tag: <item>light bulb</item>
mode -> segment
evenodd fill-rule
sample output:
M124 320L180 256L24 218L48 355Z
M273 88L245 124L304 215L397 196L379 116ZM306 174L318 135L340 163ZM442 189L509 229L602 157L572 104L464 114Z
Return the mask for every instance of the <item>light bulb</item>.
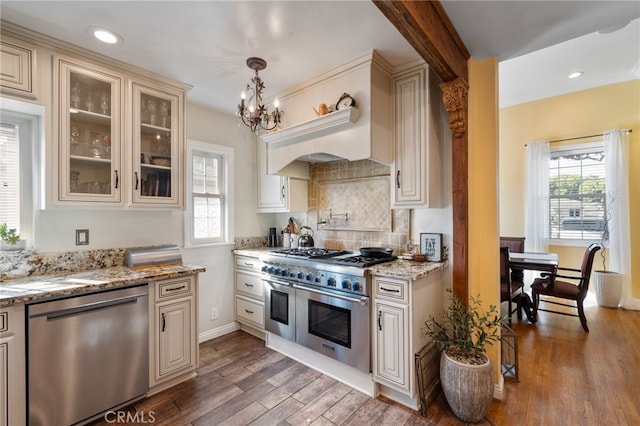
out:
M279 107L279 101L277 97L276 97L273 104L276 109Z
M246 95L245 91L242 91L241 94L241 99L244 100L246 99Z

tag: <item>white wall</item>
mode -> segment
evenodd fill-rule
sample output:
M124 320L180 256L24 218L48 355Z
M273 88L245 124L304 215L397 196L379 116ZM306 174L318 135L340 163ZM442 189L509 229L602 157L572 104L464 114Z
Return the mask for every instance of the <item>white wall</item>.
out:
M193 103L187 103L187 139L232 147L234 151L235 164L231 165L235 187L235 206L233 210L235 225L235 237L247 237L266 236L270 226L275 226L273 215L257 214L256 138L245 125L239 124L235 116L218 112ZM183 251L184 262L204 266L207 270L199 276L199 333L203 341L225 333L236 324L234 320L234 262L232 252L233 244L195 248L188 248ZM217 308L220 316L217 320L211 320L211 308Z

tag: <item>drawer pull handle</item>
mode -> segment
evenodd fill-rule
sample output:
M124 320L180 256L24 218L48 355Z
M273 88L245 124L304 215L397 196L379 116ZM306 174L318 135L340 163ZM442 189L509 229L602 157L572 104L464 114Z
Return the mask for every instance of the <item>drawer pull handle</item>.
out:
M252 267L254 266L253 263L245 262L245 264L244 262L245 266Z
M254 311L249 310L245 308L245 312L249 314L254 314Z
M335 352L335 346L330 345L326 343L322 343L322 347L330 350Z
M166 288L167 293L168 292L171 292L181 290L186 288L186 285L182 285L182 286L170 288Z
M398 289L389 289L384 287L380 287L380 289L384 291L389 292L399 293L401 291Z
M160 314L162 315L162 332L166 331L165 330L166 322L165 313Z
M244 285L245 283L245 286L252 288L255 286L252 284L246 283L245 281Z

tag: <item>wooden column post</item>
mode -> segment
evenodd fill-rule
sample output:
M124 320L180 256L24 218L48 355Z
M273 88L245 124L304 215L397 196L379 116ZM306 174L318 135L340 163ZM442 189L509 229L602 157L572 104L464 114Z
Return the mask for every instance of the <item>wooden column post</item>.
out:
M453 254L454 258L453 271L453 294L466 302L468 298L468 135L467 131L468 119L468 93L469 87L463 79L459 78L452 81L440 84L443 91L443 103L449 115L451 132L453 137L452 142L453 174L452 178L453 204Z

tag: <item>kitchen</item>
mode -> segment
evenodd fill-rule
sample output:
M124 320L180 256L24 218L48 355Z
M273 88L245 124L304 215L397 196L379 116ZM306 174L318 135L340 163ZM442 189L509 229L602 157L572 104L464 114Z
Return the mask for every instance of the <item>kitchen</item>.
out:
M182 215L181 211L93 211L89 214L78 212L70 214L66 211L45 210L37 212L38 233L35 242L38 250L44 252L77 249L73 242L75 228L90 229L92 248L123 247L163 244L169 242L181 243L183 234ZM266 230L272 227L282 228L291 215L287 213L268 215L255 214L252 208L240 208L240 206L254 206L257 198L256 189L246 183L251 181L256 165L254 149L255 141L245 128L238 127L236 118L214 113L196 104L187 104L188 127L187 137L194 140L228 141L234 141L235 157L234 171L237 189L244 188L234 193L236 209L234 220L239 239L265 238ZM191 248L184 253L186 262L206 266L207 272L202 273L201 279L213 283L210 287L201 288L201 300L220 300L218 319L211 319L211 305L201 306L199 311L200 339L207 340L235 328L233 310L224 308L232 306L233 288L228 284L233 282L233 264L230 252L233 245L213 248ZM433 224L431 216L424 218L422 210L415 210L413 214L414 232L411 239L417 239L419 230L436 230L450 235L450 230L440 226L451 214L442 211L442 218L436 218ZM387 243L383 240L367 240L368 244L354 243L354 247ZM445 185L444 192L448 194L450 190ZM398 249L404 243L397 240ZM142 236L138 229L147 230ZM316 217L308 214L307 220Z

